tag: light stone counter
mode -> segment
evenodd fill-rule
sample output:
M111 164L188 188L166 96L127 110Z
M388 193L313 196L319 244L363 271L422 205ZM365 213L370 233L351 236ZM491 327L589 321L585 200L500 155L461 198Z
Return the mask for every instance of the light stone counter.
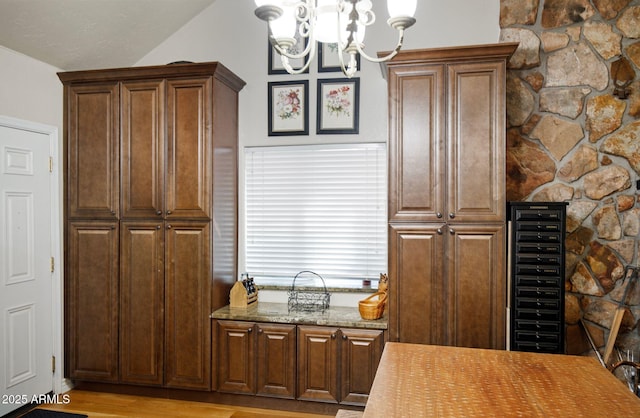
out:
M343 306L329 307L325 312L307 312L295 311L289 312L287 303L275 303L257 302L246 308L232 308L228 305L212 313L210 317L214 319L234 320L290 324L299 325L310 325L344 327L354 328L377 329L384 330L388 328L386 313L381 319L375 320L365 320L361 318L357 307L341 307Z

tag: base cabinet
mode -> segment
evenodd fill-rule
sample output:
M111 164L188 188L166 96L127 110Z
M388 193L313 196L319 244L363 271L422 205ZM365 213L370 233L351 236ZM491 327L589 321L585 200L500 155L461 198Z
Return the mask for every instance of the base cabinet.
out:
M232 321L218 321L218 379L219 383L218 392L238 393L268 396L293 399L295 395L295 342L296 329L295 325L266 324L250 322Z
M365 404L382 354L384 343L384 330L355 329L321 326L311 326L219 320L217 324L218 345L217 364L218 392L224 392L361 406Z

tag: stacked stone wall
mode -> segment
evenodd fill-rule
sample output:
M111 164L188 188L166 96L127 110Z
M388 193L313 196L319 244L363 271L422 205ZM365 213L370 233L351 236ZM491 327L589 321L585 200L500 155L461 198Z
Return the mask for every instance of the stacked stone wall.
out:
M579 323L583 318L597 344L604 345L624 290L623 274L626 265L639 265L640 208L637 182L640 178L640 0L501 0L501 41L521 43L509 64L507 87L507 201L568 201L566 295L567 349L570 354L589 354L590 348ZM632 288L617 344L624 350L634 350L637 360L640 355L640 285ZM625 99L614 96L613 70L620 73L616 63L622 58L629 62L634 82L624 83L630 94Z

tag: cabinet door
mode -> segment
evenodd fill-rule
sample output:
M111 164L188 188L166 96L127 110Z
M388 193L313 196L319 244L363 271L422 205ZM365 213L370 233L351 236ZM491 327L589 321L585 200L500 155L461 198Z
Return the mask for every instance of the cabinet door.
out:
M505 243L504 225L461 225L456 227L451 226L447 245L448 261L447 287L448 301L448 345L481 348L504 349L506 344L505 338L506 312Z
M67 262L65 282L66 352L67 378L92 381L114 382L118 379L118 222L100 221L70 222L67 227Z
M122 148L121 170L122 174L122 218L160 218L163 214L165 138L164 131L164 108L165 104L164 85L163 81L122 82L121 92L122 124L121 134Z
M292 325L268 324L258 324L257 375L257 394L261 395L292 399L295 398L296 356L296 327Z
M209 219L211 215L211 162L212 149L211 131L212 119L212 85L211 78L190 80L168 80L167 85L167 139L168 143L167 156L167 167L166 202L167 218L199 218Z
M504 62L488 62L453 64L448 66L448 118L447 129L448 159L447 168L448 172L447 187L448 192L447 215L449 222L503 222L505 215L505 111Z
M120 375L121 382L150 385L163 385L164 312L164 231L162 222L138 222L121 222L120 257Z
M111 82L107 83L67 87L67 111L66 115L67 149L66 185L67 189L67 215L72 218L88 218L117 219L119 210L119 94L119 83Z
M390 338L395 341L410 343L435 344L444 344L444 306L445 290L443 281L444 275L444 240L445 224L433 224L421 225L408 224L400 226L395 225L390 227L390 238L389 271L390 281L389 318Z
M389 166L389 221L439 221L444 215L444 144L443 140L445 103L444 84L444 65L425 66L402 66L392 68L389 75L390 113Z
M211 234L209 222L177 222L165 222L165 381L165 386L177 388L209 390L211 383L211 328L210 324L211 302L211 267L210 242Z
M219 384L218 391L223 392L255 394L255 345L254 334L255 324L252 322L230 321L221 321L218 321L218 380Z
M365 405L372 385L383 350L384 340L383 331L377 330L349 329L341 329L342 338L341 347L341 404Z
M338 329L329 327L298 326L298 399L337 403L339 394L337 386L338 368L338 342L337 337Z

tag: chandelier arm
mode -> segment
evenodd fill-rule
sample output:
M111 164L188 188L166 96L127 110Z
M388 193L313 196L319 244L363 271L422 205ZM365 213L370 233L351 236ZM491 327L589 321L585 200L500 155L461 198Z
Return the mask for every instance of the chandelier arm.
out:
M355 46L359 54L367 60L375 63L379 63L384 62L390 60L398 54L403 45L404 37L404 29L398 29L399 35L397 44L394 50L387 55L386 56L377 58L367 55L362 48L361 44L356 42Z
M311 46L311 53L307 57L303 66L298 69L294 69L291 65L289 61L290 57L286 54L281 54L281 61L284 67L289 74L295 74L295 75L304 73L309 67L315 55L315 46ZM315 41L311 43L315 45ZM278 51L279 47L275 49ZM303 53L302 57L304 56Z

